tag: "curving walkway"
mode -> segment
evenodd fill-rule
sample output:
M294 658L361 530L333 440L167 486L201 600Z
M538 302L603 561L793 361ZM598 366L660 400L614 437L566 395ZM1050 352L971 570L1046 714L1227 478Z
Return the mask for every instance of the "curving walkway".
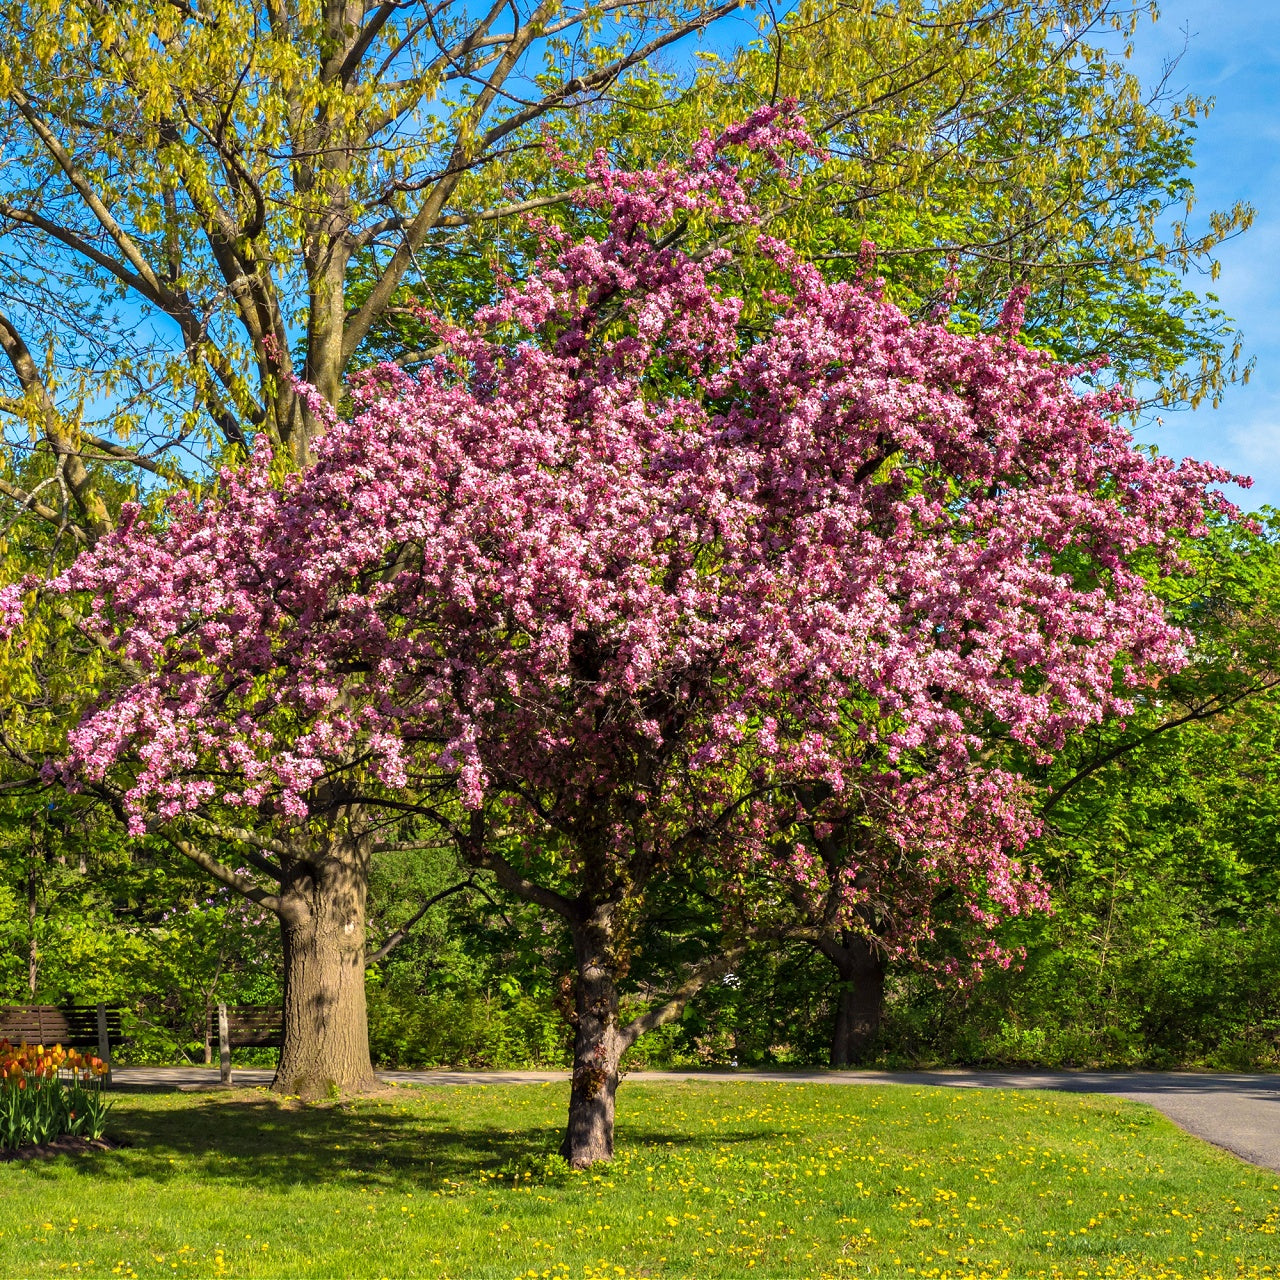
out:
M1096 1072L927 1071L905 1072L845 1071L741 1071L669 1072L637 1071L625 1076L628 1082L744 1081L825 1084L917 1085L1014 1089L1042 1089L1115 1095L1153 1106L1184 1129L1255 1164L1280 1171L1280 1075L1172 1072ZM567 1071L398 1071L378 1073L386 1083L441 1086L470 1086L568 1081ZM121 1068L112 1074L117 1087L136 1089L196 1089L217 1087L215 1071L199 1067ZM236 1085L261 1086L271 1083L270 1070L236 1069Z

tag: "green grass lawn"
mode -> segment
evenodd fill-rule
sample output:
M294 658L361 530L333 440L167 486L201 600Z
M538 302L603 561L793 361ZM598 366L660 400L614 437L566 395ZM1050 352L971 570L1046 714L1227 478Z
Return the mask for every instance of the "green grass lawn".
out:
M688 1084L623 1084L616 1160L598 1172L567 1175L552 1159L566 1102L566 1085L403 1089L356 1104L301 1106L258 1092L118 1095L109 1132L131 1145L108 1153L0 1165L0 1261L5 1275L479 1277L797 1277L1131 1277L1280 1276L1280 1180L1192 1138L1146 1107L1103 1097L933 1088L697 1082Z

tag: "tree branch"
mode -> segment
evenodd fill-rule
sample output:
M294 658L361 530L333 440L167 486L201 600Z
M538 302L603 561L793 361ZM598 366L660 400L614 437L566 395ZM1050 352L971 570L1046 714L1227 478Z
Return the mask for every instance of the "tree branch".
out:
M486 209L475 213L443 215L436 220L434 227L463 227L517 215L571 200L588 187L579 187L557 194L534 198L514 204ZM354 239L356 249L364 248L376 237L389 231L403 230L407 224L406 218L397 216L385 219L362 230Z
M628 54L586 76L570 80L553 93L506 118L487 132L477 153L481 153L497 141L578 94L610 83L622 73L687 35L700 30L741 7L742 0L728 0L715 8L633 50Z
M147 833L158 837L212 877L254 903L278 915L282 905L279 895L268 892L239 876L229 867L169 828L165 819L153 817L146 824ZM109 783L103 781L88 788L107 802L120 821L127 824L128 818L120 789Z
M60 513L37 499L34 494L30 494L0 478L0 494L18 503L22 507L50 523L61 524L63 519ZM75 539L83 545L87 545L90 540L89 535L76 524L69 522L65 526Z
M82 440L114 460L131 464L156 474L160 474L160 468L154 461L127 448L98 436L80 427L79 434Z
M633 1044L643 1035L676 1019L691 999L707 985L730 970L746 951L745 944L738 944L698 964L683 984L661 1005L638 1017L618 1030L625 1048Z
M197 822L206 833L221 839L247 844L254 850L273 853L277 856L283 858L291 856L292 850L282 842L269 837L265 837L245 828L225 825L212 820L199 811L186 816L190 819ZM263 858L263 870L277 880L282 880L282 873Z
M27 96L14 86L10 91L10 97L54 158L69 181L136 273L142 278L157 297L168 292L132 238L122 228L64 146L36 111Z
M519 872L501 855L492 851L481 850L471 858L475 865L492 872L501 887L514 895L543 907L570 921L577 920L578 912L574 903L564 895L530 880Z
M164 840L185 857L221 883L267 910L279 915L281 907L279 895L270 893L246 881L227 866L188 841L166 829L158 819L148 824L148 831Z
M423 917L430 908L451 895L474 884L474 876L441 891L426 900L415 914L389 937L386 942L364 961L367 969L382 960L404 941L410 931Z
M1109 763L1130 751L1138 749L1162 734L1187 724L1209 719L1228 710L1251 697L1271 690L1280 686L1280 676L1250 687L1228 699L1190 711L1184 715L1163 723L1135 739L1122 743L1096 758L1054 791L1039 812L1043 816L1052 811L1076 786Z
M79 454L79 449L69 433L35 362L18 330L4 314L0 313L0 344L9 360L28 400L39 417L45 438L57 460L57 465L85 521L92 541L108 531L112 524L106 505L97 491Z

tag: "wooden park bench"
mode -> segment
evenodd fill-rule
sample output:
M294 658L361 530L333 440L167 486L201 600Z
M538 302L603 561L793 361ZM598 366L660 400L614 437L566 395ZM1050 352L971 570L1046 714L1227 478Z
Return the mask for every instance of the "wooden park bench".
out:
M212 1042L213 1024L216 1017L219 1046L220 1078L224 1085L232 1084L231 1049L235 1047L282 1047L282 1009L278 1007L218 1004L216 1012L210 1012L208 1035Z
M111 1045L113 1039L118 1042L122 1037L122 1008L108 1008L104 1003L88 1006L14 1005L0 1006L0 1037L15 1045L22 1043L50 1045L57 1044L70 1048L93 1050L108 1067L106 1079L110 1083Z

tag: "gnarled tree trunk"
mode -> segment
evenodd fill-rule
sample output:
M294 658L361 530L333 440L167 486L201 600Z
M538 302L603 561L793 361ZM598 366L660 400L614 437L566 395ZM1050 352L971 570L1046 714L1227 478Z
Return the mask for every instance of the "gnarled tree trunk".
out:
M838 968L840 976L833 1031L830 1064L833 1068L846 1067L862 1060L878 1035L882 1017L886 968L884 956L870 939L845 932L839 945L833 941L821 948Z
M289 866L279 895L284 965L283 1042L273 1090L309 1098L377 1089L378 1085L371 1066L365 994L365 914L369 858L368 841L336 833L325 849Z
M574 1168L584 1168L613 1157L614 1119L619 1060L627 1042L618 1025L618 989L611 909L596 910L585 922L575 924L572 929L577 969L574 1016L575 1025L574 1058L568 1125L561 1152Z

